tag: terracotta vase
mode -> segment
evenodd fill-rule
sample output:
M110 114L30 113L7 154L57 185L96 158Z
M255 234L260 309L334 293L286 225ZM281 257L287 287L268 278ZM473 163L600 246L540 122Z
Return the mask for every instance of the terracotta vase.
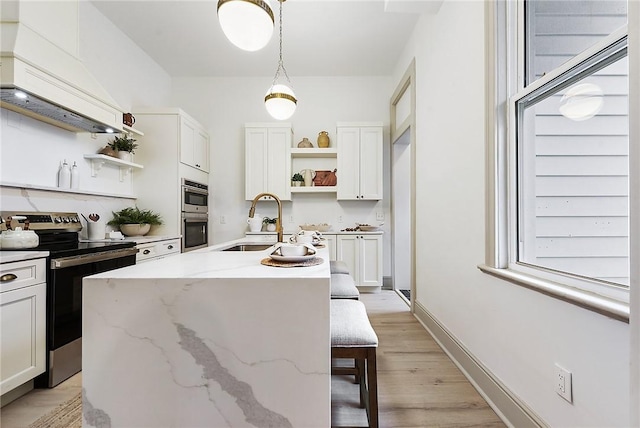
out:
M317 141L318 147L323 148L328 148L330 144L330 139L328 135L327 131L321 131L319 134Z

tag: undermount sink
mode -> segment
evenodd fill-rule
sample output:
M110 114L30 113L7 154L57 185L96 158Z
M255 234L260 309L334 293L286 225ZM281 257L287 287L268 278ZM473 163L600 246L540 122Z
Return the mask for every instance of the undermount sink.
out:
M239 244L226 248L225 248L220 251L259 251L264 250L272 246L274 244Z

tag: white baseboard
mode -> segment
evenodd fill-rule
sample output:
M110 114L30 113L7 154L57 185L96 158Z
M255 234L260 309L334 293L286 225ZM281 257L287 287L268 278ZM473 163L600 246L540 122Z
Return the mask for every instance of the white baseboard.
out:
M521 400L510 391L448 331L418 302L414 302L415 306L414 315L423 326L433 337L440 346L483 397L497 414L508 426L521 428L530 427L547 427L548 425L538 416Z

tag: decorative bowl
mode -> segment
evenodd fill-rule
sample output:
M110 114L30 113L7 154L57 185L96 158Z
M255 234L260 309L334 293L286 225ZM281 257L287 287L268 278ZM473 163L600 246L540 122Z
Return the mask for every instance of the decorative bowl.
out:
M331 227L331 224L324 223L320 223L322 224L309 224L299 225L299 226L301 230L310 231L326 232L330 230L332 226Z
M142 236L149 232L150 228L150 224L120 224L120 230L124 235L129 236Z

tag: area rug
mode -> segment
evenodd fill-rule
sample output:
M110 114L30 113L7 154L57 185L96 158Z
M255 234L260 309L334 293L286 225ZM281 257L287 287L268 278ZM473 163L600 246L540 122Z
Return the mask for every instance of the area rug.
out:
M29 428L82 428L82 399L81 394L79 391L76 396L60 405L49 413L43 416L30 425Z

